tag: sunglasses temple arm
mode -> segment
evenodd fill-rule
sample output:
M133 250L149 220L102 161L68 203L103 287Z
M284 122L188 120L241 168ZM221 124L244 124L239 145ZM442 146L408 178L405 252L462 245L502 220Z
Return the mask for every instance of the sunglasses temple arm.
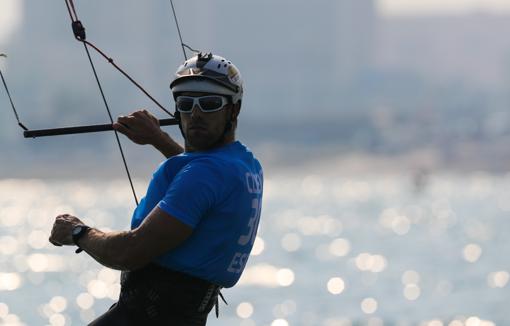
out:
M97 132L110 131L114 130L112 124L102 124L98 125L92 125L78 126L57 128L47 129L31 130L27 130L23 132L24 138L35 138L49 136L67 135L72 134L90 133ZM163 119L159 120L160 126L178 125L178 119L168 118L170 119Z

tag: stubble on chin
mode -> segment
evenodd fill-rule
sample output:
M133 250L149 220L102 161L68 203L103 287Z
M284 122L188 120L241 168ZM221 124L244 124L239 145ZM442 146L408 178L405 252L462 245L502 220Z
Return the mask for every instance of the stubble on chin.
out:
M187 135L187 143L189 147L195 151L202 151L210 149L214 142L211 139L210 135L206 134L202 134L198 135L192 132Z

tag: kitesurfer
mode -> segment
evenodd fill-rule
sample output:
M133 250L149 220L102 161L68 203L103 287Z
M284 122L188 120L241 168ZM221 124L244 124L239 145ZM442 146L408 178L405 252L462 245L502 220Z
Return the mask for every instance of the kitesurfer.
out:
M154 173L146 194L133 213L130 231L106 232L85 224L77 217L65 214L56 217L49 241L56 245L76 245L104 266L123 271L121 278L121 291L119 299L110 309L90 324L96 326L111 325L206 325L208 312L216 305L216 313L221 288L233 287L241 276L256 237L261 208L263 181L262 168L250 150L234 138L243 95L243 84L239 70L227 59L208 53L201 53L186 61L179 67L170 86L176 105L176 115L185 142L184 149L160 129L156 119L148 111L142 110L125 117L120 117L114 127L138 144L151 144L168 158Z

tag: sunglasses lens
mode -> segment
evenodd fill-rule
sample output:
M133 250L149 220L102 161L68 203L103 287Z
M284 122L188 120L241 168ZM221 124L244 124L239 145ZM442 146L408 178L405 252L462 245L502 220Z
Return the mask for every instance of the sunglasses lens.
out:
M201 97L199 101L200 105L204 111L213 111L222 108L223 104L223 98L219 96L208 96L204 97Z
M178 97L176 103L176 107L177 111L182 112L191 112L193 108L193 102L194 102L192 98Z

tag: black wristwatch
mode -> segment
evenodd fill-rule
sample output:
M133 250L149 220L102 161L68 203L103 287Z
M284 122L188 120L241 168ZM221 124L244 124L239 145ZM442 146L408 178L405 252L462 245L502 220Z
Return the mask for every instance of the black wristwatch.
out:
M75 245L79 247L78 248L76 251L76 254L84 250L80 248L78 244L78 240L84 236L91 228L89 226L83 225L76 225L72 230L72 238Z

